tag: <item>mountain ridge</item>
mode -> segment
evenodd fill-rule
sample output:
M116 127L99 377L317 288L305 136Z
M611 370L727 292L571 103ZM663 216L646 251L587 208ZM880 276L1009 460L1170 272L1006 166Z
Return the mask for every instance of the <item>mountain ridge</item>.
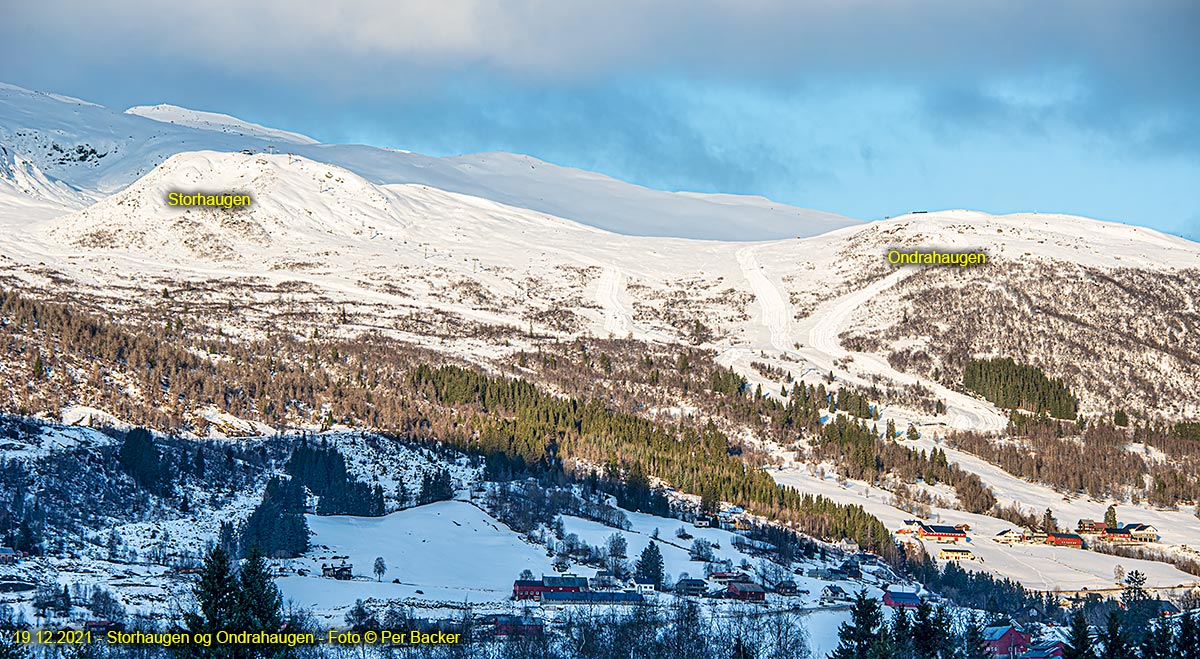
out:
M369 146L295 142L296 134L214 114L175 108L159 115L187 116L204 127L165 122L134 113L123 113L89 103L6 85L0 88L0 141L41 167L41 171L101 197L124 188L176 153L199 150L268 152L283 151L344 167L377 184L417 184L488 199L557 216L628 235L652 235L741 240L813 235L859 222L836 214L778 204L768 207L755 200L734 204L735 197L714 201L700 196L654 190L597 174L537 161L533 163L534 179L524 174L532 157L516 155L503 158L470 155L442 158ZM290 136L287 144L278 144L278 134Z

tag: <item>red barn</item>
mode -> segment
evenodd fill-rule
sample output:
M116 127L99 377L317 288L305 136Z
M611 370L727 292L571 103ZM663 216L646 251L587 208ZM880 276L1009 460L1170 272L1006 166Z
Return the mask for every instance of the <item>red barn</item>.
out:
M743 601L761 602L765 601L765 589L761 586L757 584L740 582L731 582L727 588L727 597Z
M1046 544L1058 546L1066 546L1078 548L1082 548L1083 544L1083 539L1079 535L1066 533L1051 533L1047 535Z
M1128 543L1132 542L1131 530L1127 528L1107 528L1102 535L1102 539L1114 543Z
M500 615L495 618L495 636L541 636L544 631L544 624L542 620L531 616Z
M929 525L921 523L918 529L918 536L923 539L930 539L940 542L955 542L964 541L968 538L965 530L954 526L942 525Z
M996 657L1016 657L1027 650L1032 639L1030 635L1011 625L1005 626L989 627L984 630L984 637L985 643Z
M887 590L883 597L883 604L890 607L916 608L921 604L921 599L916 593L900 591L895 591Z
M571 576L545 576L540 580L514 580L513 599L517 600L534 599L540 599L543 594L549 592L581 592L587 588L587 581L585 577Z

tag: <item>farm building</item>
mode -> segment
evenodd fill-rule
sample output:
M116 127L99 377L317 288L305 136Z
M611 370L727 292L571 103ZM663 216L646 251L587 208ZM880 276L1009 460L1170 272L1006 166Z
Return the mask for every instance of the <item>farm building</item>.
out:
M348 564L344 562L338 565L322 564L322 576L326 578L332 578L338 580L350 580L353 578L352 569L352 564Z
M709 575L709 578L721 584L726 584L732 582L739 582L748 581L747 575L742 572L738 571L736 572L715 572Z
M1078 523L1076 532L1080 534L1104 534L1107 528L1105 522L1088 519L1081 519Z
M798 588L796 582L789 579L779 582L774 589L776 593L784 595L796 595Z
M820 597L820 604L825 605L843 603L848 601L852 598L845 590L838 586L834 585L830 585L823 588Z
M1154 526L1146 524L1136 523L1131 523L1123 526L1123 529L1128 530L1133 541L1138 542L1158 542L1160 538L1158 531Z
M1006 529L994 535L993 540L996 542L1010 545L1019 542L1023 539L1023 534L1012 529Z
M633 591L645 595L654 593L656 589L654 581L652 579L642 578L639 577L634 579Z
M690 578L688 579L681 579L675 583L675 592L680 595L685 596L702 596L707 592L708 588L707 583L703 580Z
M953 547L939 548L938 557L939 560L950 560L954 561L975 560L976 558L970 549Z
M587 578L572 575L565 575L561 576L544 576L539 580L514 580L513 598L517 600L534 599L542 599L546 593L563 592L580 592L588 589Z
M1032 644L1025 652L1019 655L1020 659L1056 659L1062 657L1065 645L1062 641L1055 640L1051 641L1045 641Z
M728 598L744 601L761 602L765 601L765 589L758 584L741 582L733 582L728 584L726 594Z
M540 618L529 616L507 615L496 615L494 632L496 636L541 636L544 632L544 623Z
M966 531L954 526L944 525L933 525L921 524L917 533L920 538L933 540L939 542L962 542L967 540L967 535Z
M1058 546L1065 546L1079 548L1083 548L1083 539L1080 535L1065 533L1051 533L1047 535L1046 544Z
M890 607L917 608L921 603L921 599L915 592L899 591L894 591L889 589L885 593L883 599L883 604Z
M1031 641L1031 635L1012 625L989 627L984 630L984 639L985 643L996 657L1016 657L1027 650Z

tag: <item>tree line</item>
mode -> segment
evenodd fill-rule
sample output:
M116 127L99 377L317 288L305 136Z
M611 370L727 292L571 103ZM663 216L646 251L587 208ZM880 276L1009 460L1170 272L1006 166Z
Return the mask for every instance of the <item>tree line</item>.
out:
M684 491L696 494L705 492L798 527L817 536L834 540L852 538L861 546L888 558L895 555L895 547L884 524L858 506L847 506L777 485L763 470L749 468L730 452L729 439L711 423L699 428L684 425L666 426L637 416L608 410L600 401L551 396L524 380L487 376L472 370L450 366L435 368L422 365L411 374L412 385L425 399L460 410L458 425L438 435L466 450L536 465L546 470L570 468L578 458L597 465L614 461L626 475L640 471L662 479Z

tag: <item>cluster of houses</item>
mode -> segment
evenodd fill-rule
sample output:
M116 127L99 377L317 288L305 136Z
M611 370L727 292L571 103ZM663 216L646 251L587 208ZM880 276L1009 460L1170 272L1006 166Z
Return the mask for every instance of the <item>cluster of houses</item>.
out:
M904 526L896 532L902 535L907 534L914 535L920 539L934 542L944 545L959 545L969 543L970 539L968 535L970 528L967 524L950 525L928 524L919 520L906 520ZM980 560L969 548L953 546L939 548L937 559L943 561L954 561L958 562Z
M1032 529L1021 531L1006 529L992 538L997 542L1007 544L1042 544L1078 548L1084 548L1087 541L1095 540L1119 544L1141 544L1159 542L1159 535L1157 529L1151 525L1136 523L1131 523L1118 527L1107 527L1105 523L1086 519L1080 520L1075 533L1057 532L1049 533Z
M1077 534L1061 532L1048 533L1032 529L1026 529L1022 531L1017 531L1010 529L1005 529L992 538L995 542L1006 544L1046 544L1058 546L1077 548L1084 548L1085 544L1084 538Z
M7 546L0 547L0 565L10 565L18 563L22 559L28 556L28 553L23 551L19 551Z
M719 512L715 516L697 515L691 519L694 527L701 528L719 528L730 531L743 531L751 528L750 520L744 509L739 506L733 506Z
M639 578L623 583L615 579L610 572L601 569L592 579L572 574L556 575L544 575L539 579L518 579L514 581L512 599L517 600L532 600L547 604L631 604L640 603L657 592L655 584L649 580ZM686 597L722 598L750 602L764 602L769 588L754 581L743 572L715 572L706 579L690 578L680 579L674 586L675 594ZM798 593L795 581L784 580L774 586L770 591L783 595L794 595Z
M949 525L928 524L919 520L906 520L903 527L898 530L897 534L912 534L923 540L928 540L940 543L964 543L969 542L968 533L971 529L967 524Z
M1101 541L1119 544L1141 544L1158 542L1160 538L1158 531L1154 526L1140 523L1128 523L1114 527L1108 527L1105 522L1086 519L1080 519L1077 528L1077 534L1091 536Z

